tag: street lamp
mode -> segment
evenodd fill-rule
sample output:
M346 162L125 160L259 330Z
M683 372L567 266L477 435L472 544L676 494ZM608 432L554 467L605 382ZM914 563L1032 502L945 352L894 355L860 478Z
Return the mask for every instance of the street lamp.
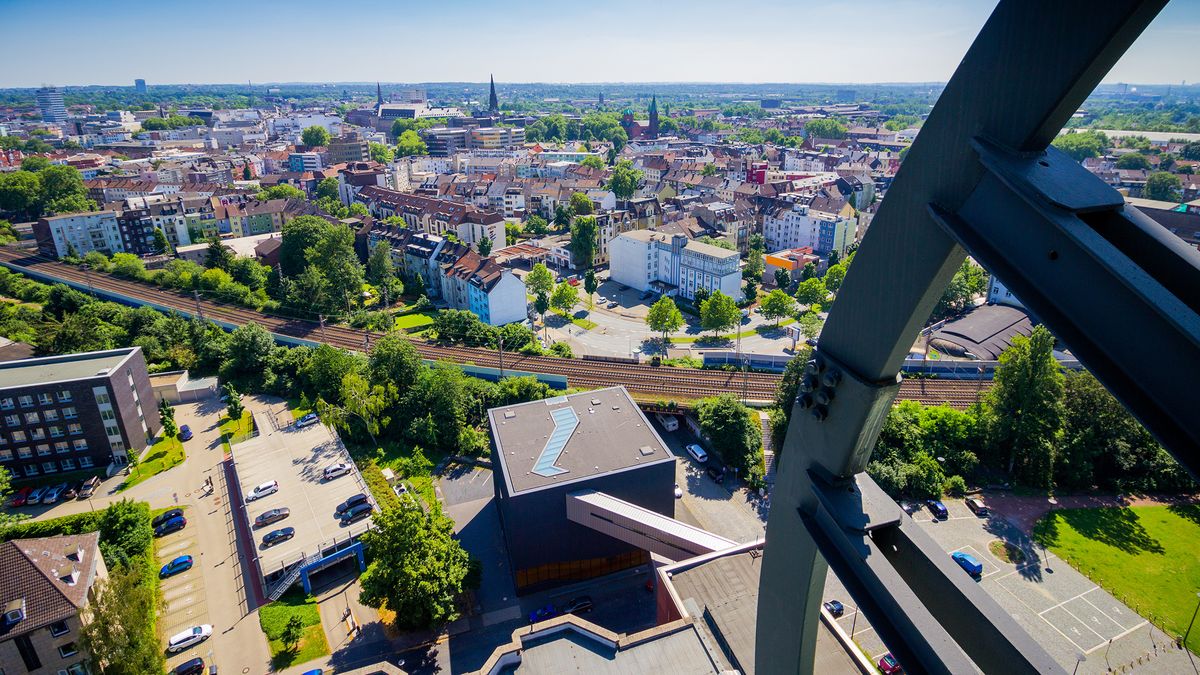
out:
M1187 630L1183 639L1185 650L1186 648L1186 644L1192 628L1195 622L1198 613L1200 613L1200 600L1198 600L1197 606L1193 613L1193 617L1192 617ZM1200 592L1195 593L1199 599L1200 597Z
M1081 663L1087 661L1086 654L1081 651L1077 653L1077 662L1072 674L1072 675L1076 675L1076 674Z

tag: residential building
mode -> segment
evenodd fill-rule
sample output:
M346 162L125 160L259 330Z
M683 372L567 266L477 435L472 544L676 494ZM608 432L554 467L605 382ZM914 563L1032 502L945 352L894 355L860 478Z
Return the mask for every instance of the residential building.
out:
M403 193L376 186L362 187L354 198L365 205L374 217L381 219L393 216L400 216L412 230L442 236L449 232L454 234L465 243L477 246L479 241L485 238L492 240L492 250L498 250L505 246L505 227L503 215L493 211L484 211L472 206L414 194Z
M89 656L83 648L81 637L82 620L81 611L95 599L96 583L109 575L98 545L99 532L81 534L11 540L0 544L0 600L4 608L3 629L0 633L0 673L58 673L62 675L87 675Z
M679 234L670 235L650 230L635 230L621 234L612 240L609 249L610 279L640 291L652 291L659 294L678 295L689 300L694 299L696 289L704 288L711 292L719 291L739 301L743 296L741 287L740 258L738 252L690 240L687 236Z
M294 172L317 171L324 167L321 154L314 152L291 152L288 157L288 161L289 169Z
M117 212L109 210L55 216L43 217L34 224L33 229L39 252L48 257L60 258L73 253L82 256L91 251L99 251L107 255L124 251L120 228L118 223Z
M1022 302L993 274L990 278L989 290L987 300L988 304L998 304L1007 305L1021 309L1025 308Z
M525 129L518 127L481 127L468 130L468 147L474 149L506 149L521 146L525 141Z
M843 207L830 206L831 200L822 194L814 195L788 194L765 212L763 220L763 232L768 250L775 250L808 247L823 256L835 250L844 255L846 248L854 239L855 227L852 218L843 213L842 208L853 209L842 199Z
M49 86L38 89L36 93L36 100L42 121L55 124L61 124L66 122L68 117L65 103L63 90L58 87Z
M81 470L96 470L98 474L107 467L127 465L131 453L139 453L152 442L160 427L145 359L140 347L28 359L0 364L0 464L16 477L29 477Z
M369 142L357 132L353 132L336 138L329 143L327 150L330 164L335 164L355 162L365 162L370 160Z
M469 311L477 316L485 323L497 326L525 320L527 316L527 300L524 282L510 271L501 267L496 261L489 257L482 257L468 249L456 261L442 264L439 269L440 275L441 298L449 307Z

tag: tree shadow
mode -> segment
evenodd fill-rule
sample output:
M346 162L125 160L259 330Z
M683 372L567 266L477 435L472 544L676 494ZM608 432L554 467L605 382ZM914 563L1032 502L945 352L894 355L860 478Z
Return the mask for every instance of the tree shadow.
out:
M1145 552L1161 554L1164 550L1159 541L1150 536L1142 525L1136 512L1127 508L1101 508L1097 509L1065 509L1052 512L1039 523L1038 539L1049 547L1058 541L1057 523L1053 522L1060 519L1085 538L1108 545L1125 553L1133 555Z
M1200 526L1200 504L1196 503L1190 503L1186 504L1172 504L1167 507L1169 512L1179 517L1190 521L1195 525Z
M1036 549L1035 540L1027 535L1015 524L1001 517L990 515L984 526L985 531L995 536L1007 547L1015 548L1021 551L1024 556L1024 561L1016 566L1017 573L1025 580L1036 582L1042 582L1044 573L1053 573L1049 568L1043 568L1043 561ZM1057 537L1057 529L1053 535Z

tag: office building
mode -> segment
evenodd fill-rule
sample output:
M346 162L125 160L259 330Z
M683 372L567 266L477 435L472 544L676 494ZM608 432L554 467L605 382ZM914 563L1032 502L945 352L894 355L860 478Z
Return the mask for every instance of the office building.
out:
M65 105L63 90L57 87L44 87L37 90L36 95L36 100L41 116L42 121L58 124L66 122L67 118L67 111Z
M20 360L0 364L0 463L15 477L53 476L58 473L91 469L100 475L109 465L122 466L127 464L131 453L139 453L150 444L161 427L145 360L140 347Z
M327 151L330 164L335 164L359 162L365 162L370 160L369 142L357 132L353 132L335 138L328 144Z
M109 576L99 549L97 531L83 534L12 540L0 544L0 600L4 608L3 630L0 634L0 673L54 673L70 675L87 675L89 657L82 644L80 612L93 600L96 582Z
M691 240L686 236L678 234L671 235L651 230L635 230L618 235L609 243L610 275L612 280L643 292L652 291L661 295L676 295L691 300L699 288L720 292L737 300L742 299L740 260L738 252Z
M136 93L143 94L147 92L146 80L138 78L140 79L135 79L134 84Z

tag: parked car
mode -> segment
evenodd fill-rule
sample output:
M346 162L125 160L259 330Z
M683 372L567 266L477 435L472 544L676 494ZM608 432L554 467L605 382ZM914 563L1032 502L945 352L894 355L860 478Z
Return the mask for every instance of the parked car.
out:
M205 664L203 658L197 657L180 664L175 669L171 671L172 675L201 675L205 669Z
M688 444L685 449L698 463L705 463L708 458L707 452L703 448L696 444Z
M80 489L82 486L82 482L70 482L60 495L60 499L65 500L71 499L72 500L76 498Z
M252 489L246 497L247 502L257 500L275 493L279 490L279 486L277 481L272 480L261 484Z
M898 661L889 652L879 659L878 666L881 672L885 675L899 675L903 673L903 670Z
M562 614L577 614L590 612L594 608L594 604L590 596L582 596L574 598L564 605L561 611Z
M548 605L530 613L529 618L530 623L537 623L554 617L558 615L558 612L553 605Z
M315 413L308 413L295 422L295 428L303 428L315 424L319 421L319 416Z
M927 509L928 509L935 519L948 519L948 510L942 502L937 500L927 500L925 504Z
M990 512L987 506L978 498L967 498L966 503L967 507L974 513L979 516L987 516Z
M274 530L265 535L262 540L262 543L266 548L288 540L294 537L296 531L291 527L286 527L280 529Z
M355 505L341 514L341 524L346 525L356 522L369 516L373 510L373 505L368 502Z
M201 675L205 669L205 664L203 658L197 657L180 664L175 669L171 671L172 675Z
M324 480L329 480L349 474L353 465L343 462L341 463L337 463L325 468L323 474Z
M337 506L334 513L339 516L355 506L369 502L367 495L363 493L359 493L352 496Z
M25 506L30 495L33 491L32 487L27 486L27 487L22 488L14 494L10 500L10 506L13 507Z
M620 303L618 301L614 300L612 301L611 301L607 304L607 308L612 309L618 307Z
M154 536L160 537L173 532L181 530L186 526L187 520L182 516L178 516L164 522L154 529Z
M723 480L724 476L724 471L723 467L713 466L708 466L705 473L713 480L719 482Z
M257 528L277 522L287 518L290 514L290 509L286 507L280 507L271 509L259 515L254 522L254 527Z
M844 614L844 604L837 600L831 600L823 603L823 607L835 618L840 617Z
M99 476L93 476L83 482L77 497L79 499L87 499L91 497L96 489L101 483Z
M61 494L67 489L67 483L61 483L48 488L47 490L43 495L41 499L41 503L46 504L52 504L57 502Z
M570 277L566 280L569 285L574 286L579 286L580 282L578 278L574 277Z
M188 425L182 425L179 429L179 439L182 441L187 441L193 439L193 433Z
M951 554L952 559L965 571L973 577L978 577L982 576L983 570L982 564L972 555L959 551Z
M151 526L156 527L173 518L183 516L183 509L175 508L164 512L152 519Z
M40 503L47 489L46 487L37 487L29 494L26 501L26 505L36 505Z
M192 568L194 561L192 555L182 555L172 560L161 568L159 574L160 578L166 578L186 571Z
M179 633L171 637L168 642L167 649L168 653L176 653L182 651L203 641L212 635L213 630L211 625L207 624L195 626Z
M681 488L677 482L674 486L674 495L677 500L683 497L683 492Z

